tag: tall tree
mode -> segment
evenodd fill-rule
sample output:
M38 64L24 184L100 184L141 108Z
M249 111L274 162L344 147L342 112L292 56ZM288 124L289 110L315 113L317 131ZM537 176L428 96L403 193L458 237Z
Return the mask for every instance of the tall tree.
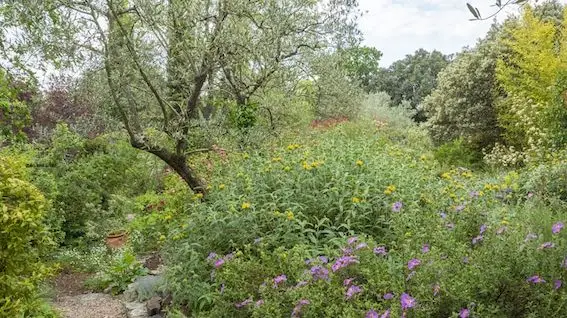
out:
M357 41L356 20L357 2L352 0L292 0L288 1L238 0L108 0L86 1L51 0L40 3L32 0L11 1L2 7L3 19L19 29L27 40L24 44L28 46L40 43L47 57L59 61L71 58L62 51L53 50L53 38L42 33L63 32L68 42L62 44L71 47L77 56L89 56L88 60L103 63L107 79L109 92L113 99L114 114L121 120L133 146L158 156L180 175L193 190L204 194L206 186L186 160L193 154L207 150L192 138L195 128L195 118L204 96L213 93L207 88L226 86L224 97L233 100L242 107L246 107L255 94L269 85L272 78L285 69L301 66L306 56L314 52L351 45L343 39ZM82 69L92 66L83 59L75 62Z

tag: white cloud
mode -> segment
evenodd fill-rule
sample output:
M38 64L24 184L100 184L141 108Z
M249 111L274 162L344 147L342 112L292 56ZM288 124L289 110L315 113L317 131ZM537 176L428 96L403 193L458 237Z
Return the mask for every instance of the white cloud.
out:
M381 66L387 66L420 48L431 50L436 49L446 54L458 52L465 46L473 46L479 38L484 36L492 24L492 20L482 21L468 21L472 17L466 6L466 1L460 0L359 0L361 10L367 11L360 21L360 27L365 35L364 45L373 46L384 53L381 62ZM478 7L485 17L497 9L491 6L494 0L471 0L472 4ZM513 6L497 16L498 20L503 20L509 13L518 13L518 8ZM567 0L561 1L567 3Z

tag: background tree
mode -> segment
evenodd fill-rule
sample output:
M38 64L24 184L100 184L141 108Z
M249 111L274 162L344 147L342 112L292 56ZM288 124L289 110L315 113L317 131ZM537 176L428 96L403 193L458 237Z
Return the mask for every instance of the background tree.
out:
M399 105L404 100L409 101L412 107L416 110L423 99L430 94L433 89L437 86L437 74L449 64L449 58L438 51L429 52L423 49L419 49L413 55L407 55L404 59L394 62L390 67L381 70L380 78L377 86L377 90L386 92L391 96L393 105ZM419 111L414 118L418 121L424 121L424 113Z
M342 63L347 72L348 76L353 80L358 81L360 86L366 93L375 92L376 90L379 72L380 70L379 65L379 61L382 56L382 52L373 47L353 47L341 50L339 52L343 60Z

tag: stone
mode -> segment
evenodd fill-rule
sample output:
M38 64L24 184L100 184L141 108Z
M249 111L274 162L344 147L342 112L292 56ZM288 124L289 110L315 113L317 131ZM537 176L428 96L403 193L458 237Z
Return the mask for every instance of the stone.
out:
M146 302L146 308L149 315L151 316L159 314L161 311L161 304L162 298L158 296L155 296L151 298Z
M127 314L128 318L148 318L149 316L147 311L146 306L144 303L134 302L125 302L124 305L125 306L127 310Z

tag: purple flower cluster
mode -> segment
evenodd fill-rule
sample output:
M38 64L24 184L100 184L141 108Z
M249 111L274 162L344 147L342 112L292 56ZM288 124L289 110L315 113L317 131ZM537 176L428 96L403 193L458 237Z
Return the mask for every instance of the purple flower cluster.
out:
M332 266L331 268L333 272L335 272L342 268L346 267L352 264L359 263L359 262L356 256L352 256L348 255L347 256L343 256L338 259L337 260Z
M415 307L415 306L417 303L415 299L408 294L407 293L403 293L400 298L400 301L402 309L405 310Z
M421 251L423 252L421 253L428 253L430 251L430 247L429 244L424 244L422 247Z
M412 270L421 264L421 261L418 259L414 259L416 258L412 259L408 262L407 266L409 270Z
M287 276L284 274L278 276L273 279L274 287L275 288L276 288L281 284L287 281Z
M378 246L373 249L373 252L377 255L387 256L387 252L386 247L382 246Z
M228 261L235 257L233 253L228 254L225 256L221 258L214 252L210 252L206 259L209 262L214 260L213 264L216 269L218 269Z
M249 298L239 303L237 303L236 302L235 307L239 309L244 307L252 303L253 302L252 298Z
M312 276L315 281L318 280L328 280L329 278L329 271L325 267L318 265L320 266L316 266L312 267L310 271Z
M470 313L469 309L465 308L461 309L459 314L459 318L469 318Z
M392 207L392 211L395 212L400 212L403 206L403 203L400 201L393 203Z
M537 275L535 275L533 276L528 278L527 281L527 282L535 284L546 283L546 281L544 279Z
M390 300L394 298L394 297L393 293L387 293L382 297L386 300Z
M366 313L365 318L390 318L390 314L391 312L390 310L386 310L385 312L380 315L375 311L374 310L370 310Z
M539 249L547 249L554 248L555 246L555 244L551 242L546 242L541 245L540 245Z
M362 292L362 288L356 285L351 285L347 290L345 296L347 300L352 298L353 296Z
M564 227L564 223L560 222L556 222L552 227L552 232L553 234L557 234L561 232L561 231Z

